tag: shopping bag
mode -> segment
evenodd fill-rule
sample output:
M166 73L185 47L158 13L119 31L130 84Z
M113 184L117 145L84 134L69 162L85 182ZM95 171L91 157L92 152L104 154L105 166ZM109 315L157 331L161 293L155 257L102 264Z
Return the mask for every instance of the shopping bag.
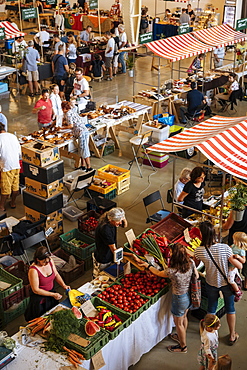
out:
M191 305L190 309L197 309L200 307L201 301L201 281L198 279L197 278L193 269L193 271L190 284L190 291L191 301Z

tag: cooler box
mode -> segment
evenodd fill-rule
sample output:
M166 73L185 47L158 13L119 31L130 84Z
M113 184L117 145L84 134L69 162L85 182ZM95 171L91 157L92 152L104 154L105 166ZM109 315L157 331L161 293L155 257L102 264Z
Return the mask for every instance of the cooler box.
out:
M23 161L23 172L24 176L34 180L41 183L48 184L52 183L57 180L60 180L64 175L64 167L63 160L60 160L47 166L46 167L42 167L28 163L25 161Z
M12 54L12 44L13 44L15 40L13 39L7 39L9 40L5 40L5 48L8 52L9 54L10 52L9 50L11 50L11 54Z
M46 199L32 194L26 191L23 191L23 204L27 207L35 210L36 211L44 214L47 215L62 208L63 206L63 195L64 194L60 193L50 198Z
M152 136L152 140L155 142L160 142L168 138L169 137L169 133L170 127L171 126L165 125L164 124L162 128L156 128L146 124L143 124L142 127L142 133L144 133L150 130L152 130L153 131Z

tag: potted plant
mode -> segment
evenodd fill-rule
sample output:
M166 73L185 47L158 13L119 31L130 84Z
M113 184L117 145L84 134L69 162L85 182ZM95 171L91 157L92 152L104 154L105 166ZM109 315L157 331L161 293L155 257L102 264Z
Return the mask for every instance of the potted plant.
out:
M233 219L236 221L240 221L242 220L246 205L247 205L247 186L244 185L239 183L234 187L230 189L229 190L229 194L231 195L230 202L230 206L233 212Z
M126 66L129 71L129 76L132 77L134 76L134 57L133 53L129 54L128 55L128 56L126 60Z

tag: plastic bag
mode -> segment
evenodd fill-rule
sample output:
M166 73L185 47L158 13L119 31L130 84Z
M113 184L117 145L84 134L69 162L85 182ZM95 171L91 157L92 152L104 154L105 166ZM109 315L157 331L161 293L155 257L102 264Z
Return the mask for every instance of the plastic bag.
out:
M162 114L154 115L153 118L154 120L158 120L158 122L163 124L171 126L174 125L175 116L168 113L164 113L167 114L169 114L169 116L165 116L164 118L164 114Z

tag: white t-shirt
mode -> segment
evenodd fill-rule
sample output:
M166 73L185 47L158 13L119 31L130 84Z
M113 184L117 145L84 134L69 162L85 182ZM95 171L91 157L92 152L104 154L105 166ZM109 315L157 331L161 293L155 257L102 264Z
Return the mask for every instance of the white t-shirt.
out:
M127 43L127 37L126 32L122 32L124 33L119 33L119 46L121 50L122 45L125 43Z
M40 32L35 35L35 36L40 38L42 45L45 43L43 42L45 42L49 41L50 37L49 33L46 31L40 31ZM46 47L45 45L43 46ZM48 48L48 45L47 46Z
M67 54L68 59L76 59L77 57L77 52L76 54L77 49L75 45L73 44L69 44L68 47L68 56Z
M9 133L5 132L0 134L0 168L2 172L7 172L14 169L19 169L20 167L19 161L21 154L21 148L17 138L14 134Z
M239 84L235 79L230 86L230 90L233 91L239 90Z
M225 47L223 46L221 47L219 47L214 50L213 53L215 57L220 59L224 59L225 53Z
M178 180L175 185L174 188L174 199L177 203L178 201L178 197L181 193L182 192L185 185L184 183L183 183L179 180ZM178 202L181 204L183 204L183 202Z
M88 82L85 78L81 78L83 79L79 81L76 79L74 81L74 93L75 95L79 95L83 93L86 90L90 91L89 90L89 86ZM82 97L81 96L79 102L78 100L78 104L79 110L80 110L84 109L88 101L88 98Z
M113 37L112 37L108 40L105 52L105 57L113 57L114 53L114 51L115 41ZM112 48L111 52L110 50L109 52L110 48Z
M19 48L22 47L26 48L27 46L27 44L25 40L22 40L20 43L16 40L12 45L12 53L17 53L19 52Z
M57 94L51 93L50 97L51 103L52 101L52 106L54 113L56 116L63 115L63 113L61 105L61 99L59 95Z

